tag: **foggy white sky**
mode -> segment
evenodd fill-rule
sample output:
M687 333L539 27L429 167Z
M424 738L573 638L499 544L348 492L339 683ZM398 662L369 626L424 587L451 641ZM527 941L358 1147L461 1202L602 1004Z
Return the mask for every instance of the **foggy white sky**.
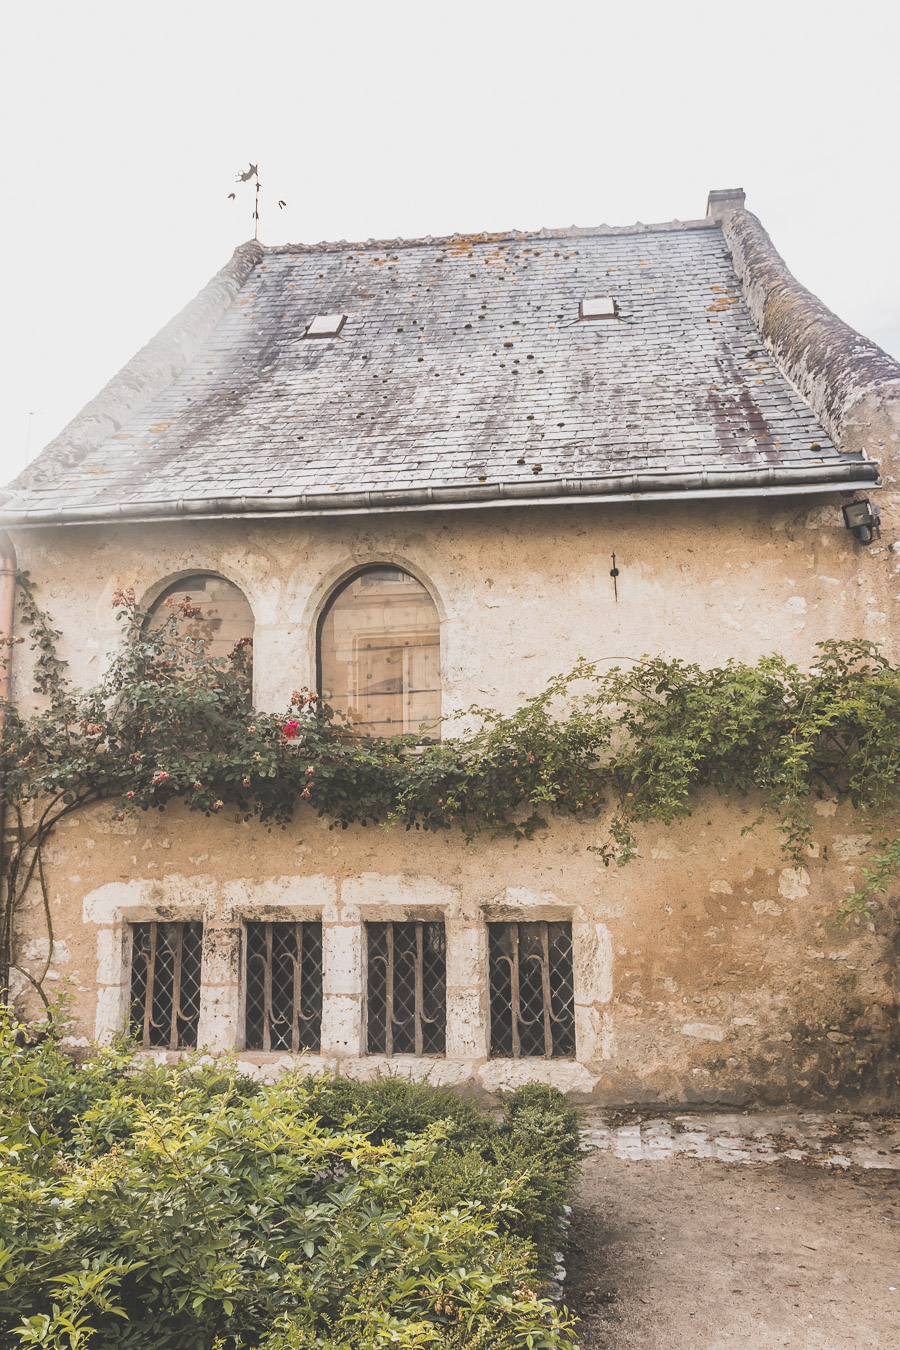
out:
M31 458L252 233L249 198L228 202L236 171L258 160L265 193L260 238L269 243L702 217L708 189L740 185L798 277L847 320L900 358L900 176L898 172L900 8L894 3L787 0L586 3L425 3L192 0L33 0L5 10L0 102L5 145L2 178L4 436L0 448L0 483L23 467L29 431Z

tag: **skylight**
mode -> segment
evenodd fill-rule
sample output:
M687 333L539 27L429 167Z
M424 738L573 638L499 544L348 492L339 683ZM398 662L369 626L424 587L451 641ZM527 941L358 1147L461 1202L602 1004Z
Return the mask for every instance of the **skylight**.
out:
M304 335L308 338L319 337L335 337L339 334L346 320L346 314L337 313L316 316L309 324Z
M613 297L605 296L603 297L592 297L582 299L580 309L580 319L585 320L596 320L616 318L616 303Z

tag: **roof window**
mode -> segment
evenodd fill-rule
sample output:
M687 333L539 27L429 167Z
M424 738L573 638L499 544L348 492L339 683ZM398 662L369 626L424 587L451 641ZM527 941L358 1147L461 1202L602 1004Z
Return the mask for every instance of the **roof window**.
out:
M309 338L332 337L338 336L345 323L347 315L337 313L335 314L319 315L312 319L306 330L305 336Z
M615 298L608 296L583 298L580 305L580 320L598 320L615 318L617 313Z

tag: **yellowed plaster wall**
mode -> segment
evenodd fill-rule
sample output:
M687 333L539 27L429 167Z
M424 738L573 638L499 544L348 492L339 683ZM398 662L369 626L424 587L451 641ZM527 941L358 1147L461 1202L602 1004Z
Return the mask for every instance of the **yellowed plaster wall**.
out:
M128 920L154 915L204 917L207 926L202 1041L240 1049L240 923L242 918L322 915L326 930L326 1012L322 1062L369 1074L385 1064L361 1055L361 922L427 911L443 913L448 926L448 1060L403 1063L404 1069L491 1091L535 1074L603 1102L897 1099L894 930L887 907L850 933L829 926L839 898L854 886L867 843L853 817L824 801L815 853L800 874L783 869L774 829L741 838L754 804L699 801L693 818L669 830L650 826L641 837L641 858L619 872L606 870L587 846L597 839L599 824L557 821L533 843L489 842L376 829L331 831L310 812L284 833L175 810L116 824L105 805L65 823L48 857L55 940L53 975L73 980L81 1038L108 1030L124 1012ZM117 639L112 592L129 584L148 602L171 579L192 570L217 570L243 588L254 610L256 703L278 709L294 687L313 684L315 619L334 584L365 563L397 562L429 585L441 615L445 709L463 708L475 700L510 709L581 655L624 660L655 652L710 664L777 651L806 665L824 636L867 636L893 644L900 562L885 543L865 551L843 530L838 500L562 508L286 521L209 522L19 533L15 542L64 641L76 681L94 682ZM484 922L513 915L573 920L579 1062L487 1060ZM35 899L20 917L24 950L36 964L47 951L40 906ZM30 702L24 661L16 684L23 704ZM277 1058L254 1055L257 1071L271 1071ZM609 573L613 551L619 570L617 603Z
M75 679L95 680L118 637L112 593L129 584L148 602L173 578L199 569L219 571L244 589L255 613L256 700L263 707L281 707L297 683L312 683L315 618L334 585L359 566L389 560L407 568L428 584L441 613L444 687L447 708L464 707L477 695L507 707L540 688L547 677L570 666L577 656L623 658L658 652L711 664L777 650L801 662L810 661L815 641L827 636L864 636L894 642L900 560L882 542L866 550L842 526L839 498L779 501L521 509L280 521L197 521L125 527L74 527L15 533L21 564L30 569L63 634ZM609 574L613 551L619 568L617 604Z

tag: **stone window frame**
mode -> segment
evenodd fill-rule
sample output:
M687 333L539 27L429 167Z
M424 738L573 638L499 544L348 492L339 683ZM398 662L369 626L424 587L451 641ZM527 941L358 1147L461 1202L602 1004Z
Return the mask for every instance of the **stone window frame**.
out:
M581 904L518 901L517 888L507 888L514 902L464 903L462 888L426 876L359 874L337 881L327 874L219 881L209 876L135 880L104 884L84 898L83 921L96 926L98 964L95 1039L102 1041L126 1028L130 1001L131 965L130 923L138 921L202 921L204 926L198 1047L211 1052L232 1052L246 1072L262 1077L302 1061L312 1070L331 1069L362 1077L396 1073L446 1084L474 1081L491 1092L527 1081L547 1082L565 1088L587 1076L600 1074L614 1051L608 1008L612 995L612 944L608 926L589 917ZM570 921L572 927L576 1041L575 1058L491 1058L489 1041L488 922ZM447 1023L445 1056L380 1056L365 1053L365 922L416 920L444 922L447 954ZM245 921L321 921L323 934L323 1009L320 1053L244 1050ZM185 1052L152 1049L137 1052L146 1056L176 1057Z
M361 936L362 989L362 1027L361 1054L368 1060L376 1059L380 1061L403 1062L414 1060L440 1061L447 1058L447 1025L449 1006L447 967L449 960L449 936L445 913L441 910L434 911L426 909L407 913L404 918L386 918L379 915L368 915L360 922ZM390 1055L369 1050L368 1005L369 982L368 971L369 944L368 925L376 923L423 923L440 924L444 931L445 957L444 1033L445 1049L439 1052L424 1051L421 1055L393 1051Z
M204 906L195 902L181 904L155 904L127 903L115 906L106 913L92 918L97 925L97 992L95 1016L95 1039L101 1044L128 1031L130 1020L133 945L132 940L133 924L148 922L199 922L203 924L203 953L201 963L201 1010L198 1028L198 1045L202 1044L203 1022L203 993L207 931ZM149 1056L180 1055L185 1051L168 1051L160 1048L137 1049L136 1053ZM104 886L103 890L118 889Z
M328 921L325 916L326 905L299 901L295 903L289 901L282 904L245 904L232 916L234 921L221 931L230 933L232 950L237 950L237 988L231 990L234 1025L233 1049L242 1060L264 1063L287 1058L293 1061L302 1059L317 1063L326 1059L323 1049L326 1035L327 975L329 960L326 944L326 930ZM246 1011L248 946L247 935L247 923L316 923L322 925L322 981L323 1005L319 1052L306 1050L297 1052L280 1049L265 1051L246 1047ZM223 1035L228 1035L227 1025L223 1027ZM223 1004L222 1013L227 1015Z
M558 914L553 918L535 917L519 913L515 919L485 919L488 930L488 1003L489 1055L492 1060L514 1059L518 1062L523 1059L554 1060L577 1062L578 1056L577 1028L575 1024L574 1007L575 941L572 917ZM569 972L573 990L572 1015L570 1030L573 1040L573 1049L571 1054L559 1054L555 1052L555 1037L551 1029L550 1037L554 1052L549 1056L523 1050L519 1055L494 1054L492 1049L494 1042L493 1024L494 1020L490 960L490 928L506 929L514 923L518 928L541 924L566 926L569 930L568 937L570 947ZM513 1027L512 1038L515 1044L520 1034L512 1016ZM549 1012L551 1024L553 1020L553 996L551 992ZM518 997L520 997L522 985L520 978ZM546 1020L548 1010L545 1003L544 1016ZM546 1051L546 1029L543 1033ZM521 956L516 956L517 962L521 961Z
M428 1074L449 1061L466 1063L485 1057L467 1032L466 997L472 990L455 988L456 1000L451 998L451 966L458 973L463 945L474 942L487 967L487 929L481 921L465 922L454 916L452 903L389 903L363 900L336 913L326 903L242 904L231 930L239 929L239 983L232 993L231 1019L236 1031L230 1046L220 1044L227 1037L225 1000L220 1001L217 1013L221 1030L216 1047L234 1049L240 1062L263 1068L275 1062L293 1063L301 1059L313 1069L320 1067L365 1074L398 1072L398 1065ZM366 923L409 921L442 922L447 946L447 1008L446 1051L444 1055L380 1055L367 1053L366 1005L367 961ZM245 1048L246 943L243 926L249 921L294 922L322 922L323 1001L320 1051L295 1055L287 1051L252 1051Z
M196 1001L197 1031L199 1032L200 1001L202 990L203 921L180 918L173 921L154 919L143 921L131 918L126 928L131 940L127 941L129 962L127 1026L130 1034L139 1034L139 1040L138 1049L194 1050L199 1046L192 1040L176 1045L163 1046L143 1043L143 1035L148 1035L148 1018L152 1019L152 1012L161 976L158 966L162 944L166 940L158 933L150 936L151 950L155 947L155 959L152 963L148 954L144 975L143 1005L137 1022L143 1029L138 1033L135 1024L134 988L133 983L136 928L156 925L157 930L169 923L177 924L182 928L173 962L171 1009L169 1019L170 1039L181 1022L187 1020L184 1015L184 955L187 936L183 930L190 925L197 924L200 929L200 969L197 982Z
M480 906L485 936L484 943L485 996L489 1003L487 929L489 923L565 922L571 924L575 1034L575 1055L550 1059L534 1056L516 1058L490 1055L489 1006L486 1019L488 1063L496 1075L519 1073L538 1080L553 1082L555 1078L564 1076L567 1066L595 1063L610 1058L609 1016L602 1009L612 999L612 949L610 932L605 924L587 918L582 905L562 903L525 903L519 904L491 903Z
M241 1036L239 1041L247 1053L268 1053L306 1055L320 1053L321 1042L317 1050L301 1046L296 1051L282 1046L266 1052L261 1046L251 1047L247 1045L247 1006L250 994L250 982L249 969L251 956L248 926L252 924L286 928L295 932L298 925L323 927L321 915L308 918L295 916L274 918L261 917L254 913L243 913L240 943L241 988L240 1001ZM307 936L304 932L302 939L301 965L299 985L301 1010L304 1000L303 965L308 954L306 946ZM297 987L297 967L295 961L292 965L292 1000ZM321 998L324 972L323 963L320 959L319 972L319 993ZM272 978L273 1006L275 1002L275 982ZM272 934L273 958L274 954L274 934ZM265 1038L265 1025L263 1016L263 1037ZM318 1020L321 1025L321 1012ZM295 1022L297 1012L295 1007Z
M240 592L246 603L253 621L253 629L251 637L255 640L259 626L257 610L243 580L229 574L220 567L200 564L195 566L181 568L169 574L164 578L156 578L153 582L145 587L140 597L140 607L150 619L152 609L170 589L194 577L211 577L228 583ZM255 708L257 701L257 668L256 651L254 647L251 659L251 705Z
M447 715L446 703L448 680L446 643L449 616L439 591L427 573L414 561L404 556L379 552L363 559L355 559L330 570L322 577L307 603L302 622L307 627L309 644L308 659L314 687L320 690L322 681L321 642L322 628L330 606L355 579L369 571L385 568L402 571L420 584L430 598L437 614L439 651L438 666L441 697L441 718ZM435 739L440 739L440 725Z

